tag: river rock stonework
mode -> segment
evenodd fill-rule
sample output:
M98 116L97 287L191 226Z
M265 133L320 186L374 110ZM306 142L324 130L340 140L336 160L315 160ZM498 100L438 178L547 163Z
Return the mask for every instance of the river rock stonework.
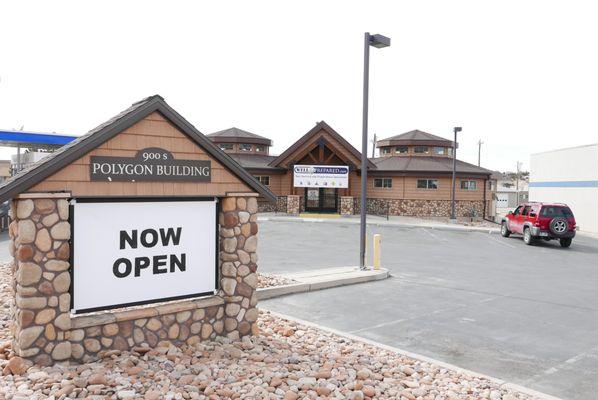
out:
M219 216L219 240L220 244L219 271L220 287L216 295L195 299L144 306L138 308L80 315L71 315L70 225L68 195L48 194L48 199L37 193L32 199L25 194L12 201L11 210L13 221L10 225L11 253L14 257L13 287L16 298L11 312L13 320L13 348L17 356L28 359L39 365L49 365L58 361L71 360L87 362L115 351L133 350L142 353L163 343L192 345L222 335L234 341L257 332L257 296L255 291L258 284L257 267L257 219L258 205L256 197L239 195L222 199Z
M396 216L435 217L450 217L451 205L450 200L421 200L399 199L367 198L367 214L387 216L385 215ZM484 211L484 201L457 200L455 205L457 217L464 218L468 218L481 219ZM353 202L354 213L359 215L360 209L360 198L356 197ZM490 210L488 201L486 211Z

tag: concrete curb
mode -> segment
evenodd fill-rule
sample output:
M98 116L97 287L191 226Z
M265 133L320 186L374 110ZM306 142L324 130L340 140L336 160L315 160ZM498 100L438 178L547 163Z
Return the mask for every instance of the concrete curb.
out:
M458 373L488 380L496 384L502 389L514 391L535 397L539 400L563 400L560 398L550 395L513 383L509 382L480 373L462 368L455 365L451 364L425 356L381 343L338 330L307 321L263 308L263 309L276 316L285 319L310 327L325 331L345 338L381 348L382 349L421 361L433 364L448 369L452 370Z
M475 227L456 225L433 224L432 225L407 223L390 221L373 221L369 220L366 225L377 226L381 226L402 228L427 228L442 231L479 232L493 234L499 234L501 229L492 227ZM318 223L341 224L352 224L356 225L360 224L359 220L344 218L336 218L332 219L318 218L283 217L258 216L258 221L281 222L307 222Z
M285 276L298 281L296 283L285 285L257 289L257 294L258 300L264 300L291 294L308 292L330 288L385 279L391 276L387 269L382 268L378 270L366 270L367 274L360 275L359 271L351 272L342 272L342 270L348 271L348 268L334 268L330 269L319 270ZM341 271L340 273L334 271Z

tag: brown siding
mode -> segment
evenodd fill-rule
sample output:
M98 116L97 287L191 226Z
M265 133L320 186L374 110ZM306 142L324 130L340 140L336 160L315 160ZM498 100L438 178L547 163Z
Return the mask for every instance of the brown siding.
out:
M223 166L211 157L193 141L181 132L158 113L152 113L147 117L111 139L92 151L33 187L28 191L71 191L73 196L121 196L130 195L134 196L203 195L212 195L221 196L228 192L250 192L254 191ZM134 157L137 151L148 147L161 147L171 152L176 159L211 160L213 183L136 182L91 182L89 176L90 155Z
M373 188L374 177L368 176L367 190L368 190L368 198L398 199L427 200L450 200L452 183L451 178L430 176L422 177L412 177L388 176L392 181L392 188ZM457 200L483 200L483 190L484 180L475 178L462 178L465 180L475 180L477 183L477 190L460 190L460 184L461 178L457 178L456 197ZM356 197L360 196L360 176L355 174L350 176L350 195ZM437 179L439 185L438 189L417 189L417 179ZM489 190L487 193L487 199L491 199ZM382 178L385 176L378 176Z

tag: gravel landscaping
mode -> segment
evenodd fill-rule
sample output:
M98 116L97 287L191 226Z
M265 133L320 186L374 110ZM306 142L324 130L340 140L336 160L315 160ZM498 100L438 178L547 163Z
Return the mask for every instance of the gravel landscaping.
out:
M261 313L259 321L260 335L232 343L226 338L178 348L161 341L155 348L139 347L132 352L109 351L103 354L103 360L83 365L58 365L42 368L28 365L17 357L12 357L8 343L8 304L11 299L9 280L10 268L7 264L0 266L1 301L0 364L4 375L0 379L0 398L9 400L82 398L90 399L281 399L285 400L327 398L352 399L427 399L431 400L458 399L485 399L498 400L533 399L526 395L501 390L496 383L483 379L469 376L314 328L275 316L266 311Z
M278 275L266 274L258 273L258 288L265 288L279 286L287 285L297 283L295 280L283 277Z

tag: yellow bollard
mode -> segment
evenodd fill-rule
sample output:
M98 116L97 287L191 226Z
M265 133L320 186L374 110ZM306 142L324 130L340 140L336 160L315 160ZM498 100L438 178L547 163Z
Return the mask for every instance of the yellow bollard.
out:
M381 248L381 234L374 234L373 237L373 263L374 269L378 270L380 268Z

